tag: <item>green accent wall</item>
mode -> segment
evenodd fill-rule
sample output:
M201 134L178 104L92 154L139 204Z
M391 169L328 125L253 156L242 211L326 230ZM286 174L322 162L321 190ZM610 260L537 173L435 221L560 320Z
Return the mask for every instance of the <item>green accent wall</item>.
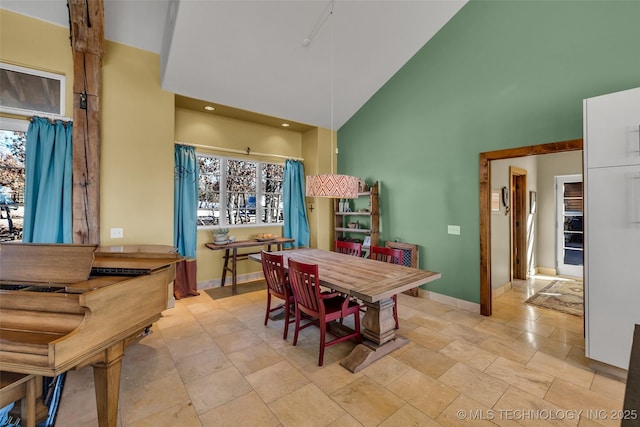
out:
M640 34L640 1L470 1L338 131L338 170L370 181L381 180L381 240L399 240L420 245L420 267L442 273L442 278L428 285L426 289L472 302L479 303L479 153L496 150L582 138L582 99L640 86L640 56L637 51ZM461 235L448 235L447 225L461 225Z

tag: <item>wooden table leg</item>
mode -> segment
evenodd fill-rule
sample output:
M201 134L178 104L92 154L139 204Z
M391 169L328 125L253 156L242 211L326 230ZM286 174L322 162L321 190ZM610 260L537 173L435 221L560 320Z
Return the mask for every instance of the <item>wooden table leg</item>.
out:
M36 377L32 376L30 380L26 384L26 389L25 396L21 403L21 413L26 418L23 420L25 427L35 427L36 415L36 400L38 391L36 387Z
M225 249L224 259L224 263L221 281L221 286L225 286L226 276L227 271L228 269L229 253L229 249Z
M234 247L232 250L233 251L232 260L232 295L236 295L237 293L237 248Z
M361 322L362 333L363 337L373 342L377 345L381 345L395 338L395 321L393 315L394 302L390 297L381 301L373 303L364 302L366 310Z
M393 310L394 302L390 297L381 301L373 303L364 303L367 308L361 322L361 331L363 338L363 343L357 345L351 353L346 358L341 361L341 365L350 371L354 373L358 372L375 361L395 350L407 344L409 340L396 335L395 322L393 315Z
M117 427L117 423L119 392L122 361L124 354L124 342L120 341L106 350L104 356L104 361L93 364L93 367L99 427Z

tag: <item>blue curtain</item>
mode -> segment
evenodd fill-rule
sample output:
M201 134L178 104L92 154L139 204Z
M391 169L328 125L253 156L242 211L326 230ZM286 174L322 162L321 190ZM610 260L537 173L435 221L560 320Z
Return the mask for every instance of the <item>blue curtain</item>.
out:
M308 247L310 234L306 210L305 195L305 178L303 166L301 162L292 160L287 160L285 164L284 179L284 187L283 191L284 195L283 207L284 211L284 237L294 238L295 242L293 244L287 244L286 247Z
M25 171L25 209L23 231L23 241L34 243L72 243L72 123L58 120L53 123L44 118L34 117L27 132Z
M197 212L198 192L198 174L199 168L194 146L175 145L174 158L175 162L174 185L174 245L180 254L187 259L177 265L176 278L174 285L174 296L179 299L191 295L198 295L196 279Z
M196 258L197 221L198 183L198 164L194 147L181 145L175 145L175 151L174 155L175 163L174 186L174 244L181 255L191 259Z

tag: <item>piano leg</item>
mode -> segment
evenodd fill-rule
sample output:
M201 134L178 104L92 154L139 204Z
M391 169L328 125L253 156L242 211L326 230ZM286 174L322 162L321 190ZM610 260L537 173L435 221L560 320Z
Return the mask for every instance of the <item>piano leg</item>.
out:
M104 353L104 357L102 362L94 363L93 367L98 418L99 427L117 427L118 405L120 380L122 361L124 354L124 340L108 348Z

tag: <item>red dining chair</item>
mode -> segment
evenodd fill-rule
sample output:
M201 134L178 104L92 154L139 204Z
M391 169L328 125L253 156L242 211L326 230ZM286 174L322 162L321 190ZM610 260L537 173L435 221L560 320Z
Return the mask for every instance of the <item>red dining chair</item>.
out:
M370 257L371 259L394 264L402 265L402 252L400 249L388 248L390 247L370 246ZM395 328L398 330L399 326L397 304L397 295L393 295L392 298L394 302L393 313L394 318L395 322Z
M295 331L293 345L297 344L298 335L300 330L312 324L319 324L320 332L319 366L323 366L324 351L326 347L354 338L357 342L361 342L360 328L359 305L355 302L337 292L323 293L321 288L317 265L299 262L289 258L289 277L296 304L296 310ZM327 330L327 324L333 321L344 318L350 315L354 315L354 321L355 329L353 333L338 337L326 342L326 332L332 333ZM300 323L303 313L313 320L300 327Z
M272 295L284 301L284 328L283 339L287 339L289 324L296 320L290 315L294 315L295 306L295 302L291 288L284 267L284 257L281 255L274 254L261 250L261 259L262 267L268 291L267 296L267 304L264 325L267 325L269 318L269 314L274 311L279 310L281 306L271 308Z
M362 243L335 240L334 251L337 252L360 257L362 254Z

